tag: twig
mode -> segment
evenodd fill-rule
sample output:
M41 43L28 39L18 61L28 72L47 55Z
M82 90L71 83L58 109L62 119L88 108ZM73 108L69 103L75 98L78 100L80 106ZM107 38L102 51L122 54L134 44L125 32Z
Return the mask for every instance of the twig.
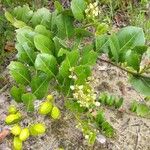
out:
M135 144L135 146L134 150L136 150L138 147L139 140L140 134L140 130L141 126L139 124L137 131L137 136Z
M104 59L100 58L99 59L99 60L108 64L110 64L128 73L135 76L139 76L145 78L150 78L148 76L142 75L136 72L134 72L130 70L128 70L124 68L119 65Z
M8 85L5 85L4 87L0 89L0 94L5 90L7 89Z

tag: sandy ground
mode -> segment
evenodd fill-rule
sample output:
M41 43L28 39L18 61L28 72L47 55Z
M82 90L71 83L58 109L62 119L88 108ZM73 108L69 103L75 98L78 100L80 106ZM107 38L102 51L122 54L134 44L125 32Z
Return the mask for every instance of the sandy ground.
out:
M24 150L58 150L58 148L63 148L66 150L150 150L150 120L143 118L138 117L131 113L123 113L106 108L105 109L105 115L113 127L115 128L117 135L115 139L106 139L106 143L102 144L97 140L94 146L88 146L82 135L82 134L79 130L75 128L76 123L74 119L71 114L64 109L63 114L61 120L57 121L53 121L48 117L42 117L35 112L34 114L26 114L24 110L24 106L20 103L19 108L22 112L25 117L21 123L22 126L27 126L31 123L40 122L44 122L47 126L47 131L46 135L34 138L33 137L24 143ZM98 94L103 91L107 91L115 95L122 96L124 97L124 103L122 109L128 112L129 106L133 99L140 101L142 98L131 86L128 82L126 77L126 73L125 73L110 65L97 61L97 63L93 70L93 74L94 78L93 86ZM0 94L0 130L4 129L5 126L4 122L7 112L7 107L11 104L15 104L9 95L9 87L12 82L8 82L4 90ZM0 145L0 150L11 150L12 142L12 137L8 136ZM3 73L4 77L7 72L7 70ZM55 92L53 92L54 95L59 95Z

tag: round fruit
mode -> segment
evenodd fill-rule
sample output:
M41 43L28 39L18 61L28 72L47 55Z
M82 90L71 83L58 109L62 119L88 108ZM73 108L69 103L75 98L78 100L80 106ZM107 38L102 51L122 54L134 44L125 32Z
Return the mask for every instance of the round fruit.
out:
M15 150L22 150L22 142L18 137L14 137L13 143L14 149Z
M11 132L13 135L18 136L21 132L21 127L18 125L16 125L12 127Z
M20 121L21 119L21 114L19 113L15 114L11 114L7 116L5 120L6 124L10 125L13 124L14 124Z
M47 101L47 102L42 103L39 109L39 113L43 115L45 115L51 112L52 108L52 103L51 103Z
M12 106L9 106L8 111L9 114L13 114L17 113L17 109L14 105L10 105Z
M22 141L24 141L28 139L30 134L29 133L29 129L28 128L24 128L23 130L22 128L21 134L20 132L19 139Z
M53 119L59 119L61 115L60 114L60 109L59 111L58 107L54 106L52 109L51 116Z
M32 125L30 128L30 134L34 136L39 135L45 133L46 129L45 125L40 123L39 123Z

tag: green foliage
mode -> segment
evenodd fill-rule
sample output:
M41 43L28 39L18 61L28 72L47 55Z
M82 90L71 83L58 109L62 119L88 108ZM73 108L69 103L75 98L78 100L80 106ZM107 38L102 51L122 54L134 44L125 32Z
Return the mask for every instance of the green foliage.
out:
M139 103L135 101L133 101L130 107L130 109L131 111L136 113L137 115L142 117L146 117L150 118L150 107L148 105L141 103Z
M130 81L133 86L137 91L142 93L146 96L150 96L150 78L148 77L144 77L132 76L130 79Z
M32 93L27 93L22 95L22 100L26 107L27 111L31 112L34 111L34 102L36 98Z
M106 120L104 116L104 115L103 111L98 111L95 119L96 122L98 127L100 128L100 131L101 129L103 133L108 137L114 137L115 133L114 129Z
M106 93L101 93L98 100L99 100L100 103L107 106L115 107L117 109L121 107L123 103L123 98L116 98L115 96L109 95Z
M121 107L123 103L123 98L119 98L103 93L99 97L98 102L96 102L96 96L92 88L89 83L89 77L91 76L92 68L95 64L99 54L103 53L108 54L108 56L111 61L110 63L115 65L128 72L131 78L130 81L134 88L143 94L149 96L150 90L150 78L145 76L145 72L141 72L141 61L143 54L147 51L147 47L145 44L145 38L143 30L138 27L131 26L120 29L120 31L112 34L111 35L107 34L108 26L100 22L96 19L97 13L92 20L88 18L85 10L87 9L87 1L83 0L71 0L71 8L64 9L59 2L55 2L56 11L52 12L45 8L41 8L33 12L28 6L18 7L11 13L7 12L5 14L6 18L17 28L16 33L16 48L18 52L17 56L18 60L16 61L12 61L9 66L10 73L16 82L17 86L14 86L11 90L11 94L16 101L17 102L22 102L26 105L27 111L34 112L34 101L37 99L42 99L47 93L51 84L67 101L65 106L74 113L77 119L82 120L79 126L83 131L83 133L88 140L89 144L93 144L95 141L97 132L93 128L97 127L108 137L113 137L115 132L113 128L106 120L102 111L98 111L99 106L99 102L104 105L114 107L117 109ZM55 105L50 113L52 118L57 119L61 118L60 111ZM147 110L144 106L132 107L139 115L143 116ZM86 29L92 21L91 26L96 29L92 31ZM89 109L96 110L97 115L94 117ZM93 125L92 127L88 124L88 120ZM86 42L90 37L88 45ZM82 116L78 119L78 114ZM86 121L82 119L86 117ZM82 47L84 43L86 46Z

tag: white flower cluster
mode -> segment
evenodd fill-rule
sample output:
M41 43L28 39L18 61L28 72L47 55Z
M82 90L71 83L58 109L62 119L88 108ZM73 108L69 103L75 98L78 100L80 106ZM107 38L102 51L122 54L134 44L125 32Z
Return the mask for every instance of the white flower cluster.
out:
M85 11L86 16L89 18L94 18L98 16L100 12L98 6L98 2L93 2L95 3L90 3L87 7L87 9Z
M71 90L73 90L73 96L77 101L79 103L81 107L85 107L90 108L90 106L96 105L94 106L100 106L100 103L98 102L96 102L96 93L95 95L94 91L90 86L88 82L84 85L74 85L70 86Z

